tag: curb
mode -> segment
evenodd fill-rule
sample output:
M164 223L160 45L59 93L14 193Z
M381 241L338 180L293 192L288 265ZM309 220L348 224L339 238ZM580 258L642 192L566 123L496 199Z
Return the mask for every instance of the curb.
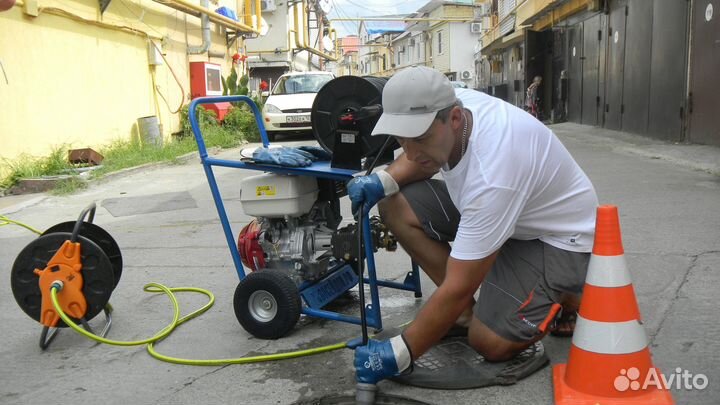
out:
M87 183L100 182L113 179L151 168L169 166L178 163L186 163L196 157L199 159L199 153L196 151L179 156L172 161L153 162L127 168L105 174L98 178L94 179L86 180ZM214 150L208 152L214 154Z

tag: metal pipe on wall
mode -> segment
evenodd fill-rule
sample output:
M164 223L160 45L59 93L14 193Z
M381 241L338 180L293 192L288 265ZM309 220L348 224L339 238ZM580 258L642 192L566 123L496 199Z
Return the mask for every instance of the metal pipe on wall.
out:
M202 44L199 46L187 46L187 54L202 54L208 51L210 47L212 42L211 38L210 25L210 21L209 17L207 13L203 13L200 18L201 18ZM201 0L200 5L205 8L209 8L209 0Z
M214 22L227 28L229 28L244 32L260 34L259 29L243 24L219 14L209 9L185 0L152 0L158 3L166 6L179 5L187 10L191 10L208 15L209 19ZM260 21L260 9L258 8L255 13L257 21Z
M244 0L244 5L243 20L246 25L251 26L252 26L252 5L251 0Z
M304 0L301 2L303 14L303 41L301 42L299 34L300 30L299 23L299 19L297 13L297 5L292 6L295 28L294 32L295 40L295 44L298 49L307 51L310 53L331 61L337 61L338 58L337 53L337 47L335 50L335 56L325 53L311 47L306 42L309 36L309 28L307 22L307 15L306 11L307 7L307 2Z

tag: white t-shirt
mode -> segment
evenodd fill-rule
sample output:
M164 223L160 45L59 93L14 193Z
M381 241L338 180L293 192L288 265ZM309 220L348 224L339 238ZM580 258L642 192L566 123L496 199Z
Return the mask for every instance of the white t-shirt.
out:
M546 126L522 110L487 94L467 89L456 89L456 94L473 116L472 130L465 154L457 165L449 171L447 166L441 172L447 185L451 199L461 214L460 223L450 256L462 260L475 260L485 258L497 250L510 238L522 240L537 239L561 249L578 252L592 251L596 211L598 200L591 182L564 146Z

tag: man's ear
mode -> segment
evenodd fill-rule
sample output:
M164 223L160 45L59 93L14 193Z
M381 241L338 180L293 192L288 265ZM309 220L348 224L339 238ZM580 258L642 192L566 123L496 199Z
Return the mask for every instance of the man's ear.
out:
M463 110L460 106L455 106L451 111L450 117L452 126L454 129L462 127L463 123Z

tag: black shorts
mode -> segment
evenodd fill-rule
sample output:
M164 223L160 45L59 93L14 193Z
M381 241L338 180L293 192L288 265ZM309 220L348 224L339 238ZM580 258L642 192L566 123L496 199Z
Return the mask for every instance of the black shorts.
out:
M502 246L491 270L482 283L478 299L473 311L476 317L501 337L516 342L526 342L546 331L561 314L560 302L564 294L581 295L585 280L590 254L568 251L552 246L537 239L531 240L508 239ZM432 179L414 183L400 189L422 225L425 232L431 239L450 242L454 240L460 220L460 214L450 199L445 183L441 180Z

